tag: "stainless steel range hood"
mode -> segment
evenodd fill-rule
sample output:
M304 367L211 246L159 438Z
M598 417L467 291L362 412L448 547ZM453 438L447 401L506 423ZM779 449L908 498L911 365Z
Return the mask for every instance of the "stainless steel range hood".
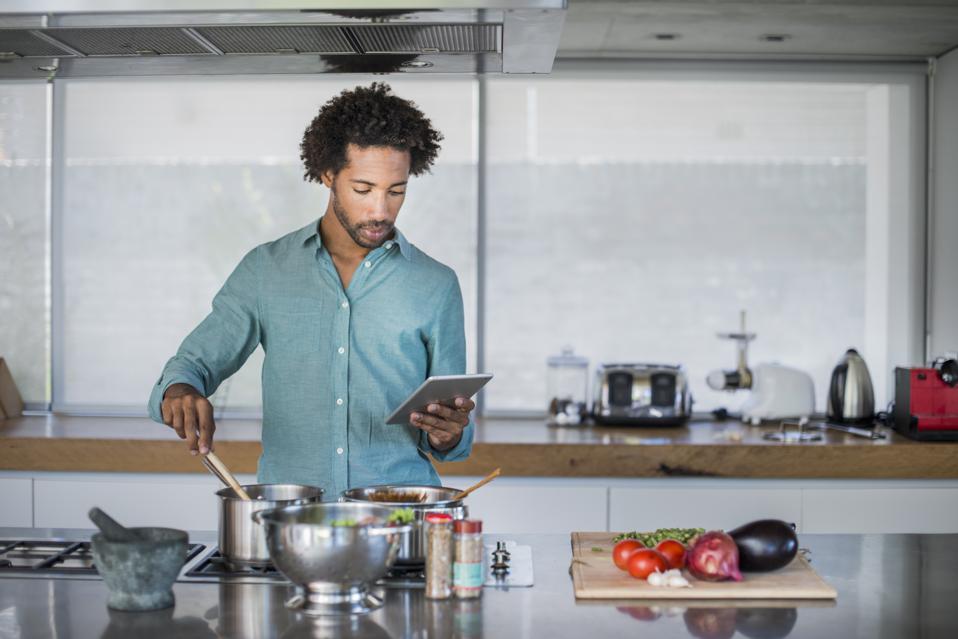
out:
M566 11L566 0L414 0L396 1L312 0L5 0L0 6L0 78L87 77L167 75L437 72L446 73L549 73L552 68Z

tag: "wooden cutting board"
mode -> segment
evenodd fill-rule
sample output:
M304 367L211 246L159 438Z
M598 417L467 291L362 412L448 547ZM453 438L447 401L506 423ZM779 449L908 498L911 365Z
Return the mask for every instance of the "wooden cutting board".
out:
M743 582L710 582L698 580L683 571L690 584L691 588L672 588L651 586L643 580L635 579L614 565L612 555L614 533L573 532L572 537L573 556L571 569L576 597L584 599L835 599L838 593L815 572L804 557L800 556L782 570L764 573L743 573ZM601 553L592 549L601 547Z

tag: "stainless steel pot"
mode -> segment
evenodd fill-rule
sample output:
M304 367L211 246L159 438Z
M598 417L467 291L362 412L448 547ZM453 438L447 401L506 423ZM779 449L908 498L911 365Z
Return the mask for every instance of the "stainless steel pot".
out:
M319 487L291 484L253 484L242 486L250 496L250 501L240 499L231 488L220 489L216 494L220 499L219 518L219 551L228 562L237 566L265 566L271 562L263 529L259 524L254 522L251 517L254 512L285 506L297 505L321 501L325 490Z
M414 485L379 485L360 488L348 489L341 494L340 501L373 503L394 508L408 508L414 511L415 518L411 530L403 536L397 561L401 563L420 564L425 562L426 544L423 526L426 513L437 512L448 514L455 520L468 518L468 509L461 500L452 499L462 490L456 488ZM416 496L422 496L422 500L415 500Z

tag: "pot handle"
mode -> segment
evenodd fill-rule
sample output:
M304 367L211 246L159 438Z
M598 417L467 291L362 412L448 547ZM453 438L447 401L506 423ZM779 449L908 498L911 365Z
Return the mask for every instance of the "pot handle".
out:
M259 511L255 511L251 513L251 518L256 524L263 525L261 514L265 511L261 510L260 509Z
M284 605L287 609L294 610L298 610L302 609L305 603L305 598L303 593L297 591L291 598L285 601Z

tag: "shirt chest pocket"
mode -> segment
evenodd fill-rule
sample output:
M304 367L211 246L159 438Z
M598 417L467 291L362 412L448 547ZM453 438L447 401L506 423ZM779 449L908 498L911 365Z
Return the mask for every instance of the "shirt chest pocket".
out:
M280 353L294 355L300 355L308 353L315 353L324 349L324 334L329 334L327 315L318 301L301 298L268 300L265 312L264 342L267 353L274 354Z

